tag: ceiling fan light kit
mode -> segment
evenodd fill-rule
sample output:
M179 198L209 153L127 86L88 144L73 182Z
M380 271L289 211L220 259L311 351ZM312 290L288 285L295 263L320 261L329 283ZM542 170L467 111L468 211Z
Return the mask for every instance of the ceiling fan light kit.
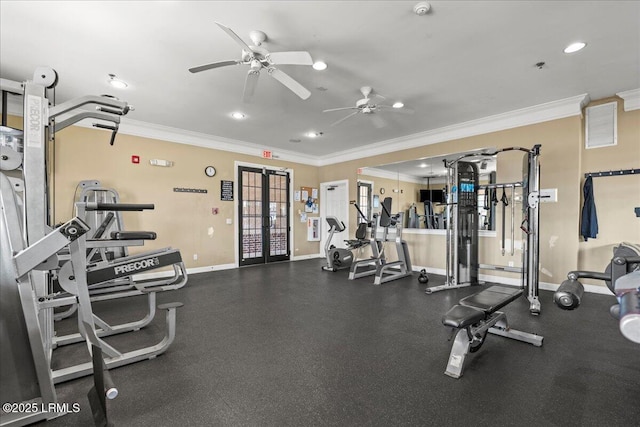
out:
M108 74L108 83L112 86L119 89L124 89L128 87L128 84L124 81L120 79L114 74Z
M327 68L327 64L323 61L316 61L312 66L315 70L320 71L326 70Z

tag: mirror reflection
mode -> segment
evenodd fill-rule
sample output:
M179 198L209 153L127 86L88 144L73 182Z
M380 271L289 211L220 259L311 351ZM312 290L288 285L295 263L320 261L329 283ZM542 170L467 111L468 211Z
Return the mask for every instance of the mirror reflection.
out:
M392 211L404 213L404 227L408 229L446 229L447 171L444 160L451 161L465 154L472 153L492 152L496 149L490 147L477 150L447 154L443 156L429 157L362 168L358 180L358 203L366 217L370 219L373 212L378 212L380 201L390 196L393 200ZM495 206L493 202L494 194L488 193L481 189L478 193L478 210L480 217L480 230L495 230ZM496 156L473 156L469 161L475 162L480 172L480 184L487 184L496 182L497 165Z

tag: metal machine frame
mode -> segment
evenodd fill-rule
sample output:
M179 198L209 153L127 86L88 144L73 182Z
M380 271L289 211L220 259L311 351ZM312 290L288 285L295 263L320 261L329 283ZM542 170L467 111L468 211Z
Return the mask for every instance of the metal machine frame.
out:
M0 355L0 361L2 365L2 401L18 404L32 404L27 411L0 413L0 426L23 425L62 415L57 410L57 399L50 368L49 357L43 331L38 316L41 305L36 299L31 278L38 269L47 267L48 260L55 257L55 253L89 230L88 226L77 217L27 247L22 236L22 214L8 178L2 173L0 177L0 203L2 210L0 217L1 244L0 301L2 351Z
M446 266L446 284L427 288L427 294L440 291L478 285L478 270L490 270L517 273L521 275L521 288L526 289L531 314L538 315L541 309L539 298L539 227L540 145L536 145L532 148L510 147L491 152L469 153L450 161L444 160L447 171L447 190ZM522 188L524 221L521 227L524 239L521 267L512 267L479 263L477 249L478 232L477 207L478 192L479 188L490 189L511 189L512 199L511 213L513 219L514 207L513 196L516 188ZM507 183L495 183L480 186L477 177L477 169L474 164L463 160L479 156L490 156L513 151L524 151L522 181ZM512 218L511 235L511 254L514 250L514 229ZM502 235L502 250L504 255L505 249L504 240L506 231L503 226Z
M515 300L525 291L497 285L489 287L478 293L464 298L443 316L443 325L454 328L455 337L444 374L454 378L461 378L467 354L478 351L486 339L488 333L531 344L538 347L542 346L543 337L538 335L513 329L509 326L505 312L497 311Z
M1 312L3 329L1 358L3 367L12 366L17 383L11 385L3 380L3 401L27 404L37 403L27 411L0 414L0 425L21 425L61 415L57 402L50 365L53 333L53 308L59 304L71 303L75 297L60 299L53 305L49 299L49 271L58 265L57 252L68 245L73 245L79 237L88 231L88 227L79 217L54 230L50 227L47 158L47 150L55 132L86 118L93 118L110 122L114 125L95 125L112 131L112 143L120 121L120 117L130 111L127 103L109 98L92 96L70 101L57 106L50 106L45 92L57 84L57 72L47 68L39 68L34 73L33 80L21 84L2 79L0 83L3 92L23 96L23 125L21 151L3 146L1 185L2 201L2 245L1 286L3 294ZM22 178L10 177L4 172L22 167ZM85 104L99 105L95 111L72 111ZM55 124L54 119L65 114L66 119ZM17 197L16 192L23 192L23 198Z
M13 402L21 408L30 408L19 413L1 412L0 426L22 425L63 415L65 410L57 401L54 383L93 373L96 361L56 371L51 369L52 350L57 344L54 338L54 308L77 304L81 340L86 341L89 352L98 345L106 357L101 366L114 367L157 356L171 344L175 335L176 310L182 303L171 303L157 306L166 310L167 331L162 341L156 345L125 353L119 352L98 337L110 334L106 324L93 315L88 284L120 279L124 276L173 264L177 279L166 279L134 284L135 289L128 291L130 295L154 294L148 298L155 303L155 292L165 287L182 286L186 281L186 271L178 251L169 249L162 253L158 251L118 260L122 265L119 269L111 263L90 268L87 264L87 233L90 229L80 215L55 229L51 227L49 174L47 158L55 132L87 118L109 121L110 125L94 123L94 127L113 131L109 143L113 144L121 118L131 109L127 103L108 97L87 96L50 107L46 92L57 84L57 72L48 68L38 68L33 79L22 84L1 79L3 99L8 92L23 96L24 107L23 111L24 123L20 144L5 146L5 135L14 131L3 126L2 158L0 164L0 199L2 210L0 217L1 270L0 275L1 333L0 360L2 364L2 386L0 390L3 402ZM52 292L50 271L59 269L58 280L68 294ZM98 107L93 111L77 110L88 103ZM59 252L68 246L68 257L58 256ZM22 179L10 175L14 169L19 169ZM112 269L112 277L101 270ZM101 373L99 383L109 374ZM100 389L98 400L105 400ZM116 392L106 397L115 398Z
M407 245L402 239L402 222L403 224L402 212L394 216L390 215L391 198L386 198L382 205L382 212L375 216L375 226L372 233L370 246L372 251L372 258L352 262L349 278L351 280L367 276L374 275L374 285L377 285L412 275L412 269L410 257ZM386 260L385 249L387 243L392 243L396 249L398 260L389 262Z
M562 283L554 294L554 301L558 307L567 310L573 310L580 306L584 292L584 285L578 280L584 278L602 280L616 297L619 302L610 308L610 312L614 318L618 319L620 332L626 338L635 343L640 343L640 245L627 242L623 242L613 248L613 255L611 261L603 273L591 271L572 271L567 274L567 279Z

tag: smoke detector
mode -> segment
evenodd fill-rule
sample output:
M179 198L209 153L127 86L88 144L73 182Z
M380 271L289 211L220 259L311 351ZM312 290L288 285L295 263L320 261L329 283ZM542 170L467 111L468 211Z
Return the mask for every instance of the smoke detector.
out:
M414 6L413 10L418 16L422 16L427 14L430 10L431 6L428 2L419 2Z

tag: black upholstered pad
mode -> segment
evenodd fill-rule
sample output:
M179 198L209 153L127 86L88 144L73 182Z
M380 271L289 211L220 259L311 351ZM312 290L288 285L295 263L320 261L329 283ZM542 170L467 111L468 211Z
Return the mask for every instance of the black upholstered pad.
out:
M157 236L155 232L143 231L115 231L111 233L111 238L117 240L155 240Z
M481 310L472 307L460 305L455 305L443 316L442 323L446 326L457 328L463 328L474 324L485 319L485 312Z
M460 300L460 304L482 310L487 313L492 313L508 304L518 298L523 293L523 289L501 286L492 286L476 294L464 298Z

